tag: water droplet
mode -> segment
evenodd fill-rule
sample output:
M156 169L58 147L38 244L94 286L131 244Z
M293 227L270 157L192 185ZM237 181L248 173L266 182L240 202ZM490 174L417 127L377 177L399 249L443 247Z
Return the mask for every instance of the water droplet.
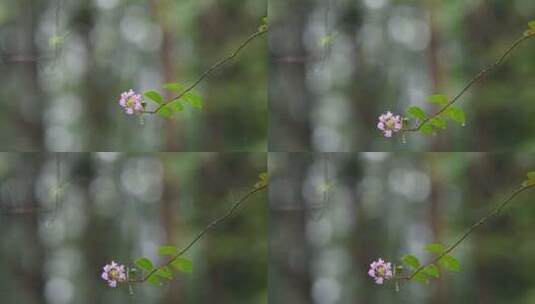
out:
M464 127L467 125L464 123L462 123L461 126Z
M140 114L139 117L139 121L141 125L144 125L144 118L143 114Z
M406 136L403 132L402 137L402 144L406 144L407 140L406 141Z

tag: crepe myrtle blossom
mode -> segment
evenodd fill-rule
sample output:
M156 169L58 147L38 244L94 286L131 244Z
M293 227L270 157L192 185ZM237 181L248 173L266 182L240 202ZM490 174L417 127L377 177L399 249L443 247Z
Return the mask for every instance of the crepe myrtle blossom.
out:
M379 121L377 127L382 131L383 131L385 137L392 137L393 133L395 132L399 132L402 128L402 119L400 115L395 115L389 111L387 111L387 112L379 116Z
M119 104L123 109L125 113L130 115L142 113L144 110L144 104L142 101L142 95L135 92L135 91L131 89L128 91L126 91L122 93L120 97Z
M125 266L123 265L118 264L113 261L111 263L104 266L103 269L101 276L102 279L108 282L108 286L114 289L117 285L117 283L120 283L126 281L127 277L126 276Z
M380 258L378 260L373 262L370 264L370 268L368 272L368 275L374 279L376 284L383 284L384 280L388 280L392 278L393 274L391 264L390 262L386 263L385 261Z

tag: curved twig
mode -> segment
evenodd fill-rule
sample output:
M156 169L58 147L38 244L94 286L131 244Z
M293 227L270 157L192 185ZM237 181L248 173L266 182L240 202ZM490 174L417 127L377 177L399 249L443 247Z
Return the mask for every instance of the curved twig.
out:
M490 66L484 68L466 84L463 88L455 97L436 112L432 115L420 121L420 123L415 127L401 130L402 133L415 132L419 131L424 125L441 114L445 111L456 102L457 102L462 95L471 87L476 83L484 78L492 71L500 65L507 57L511 53L523 42L535 36L535 31L530 31L517 40L499 57L497 61Z
M535 187L535 185L529 185L527 186L523 186L513 192L497 207L491 212L484 216L466 230L456 241L440 254L428 263L424 264L417 268L411 273L405 276L396 277L395 280L410 280L412 279L425 268L433 264L435 264L442 258L450 253L456 248L477 228L492 218L498 216L503 209L518 195L523 192L527 190Z
M196 243L201 239L210 231L214 228L220 223L226 220L234 215L234 214L239 208L242 205L253 195L258 192L267 188L267 183L253 188L234 203L234 204L223 216L218 218L213 221L208 225L192 240L174 256L170 258L167 262L158 267L153 269L140 279L129 279L128 282L131 283L142 283L146 281L159 270L163 268L167 267L173 263L177 259L183 255Z
M163 108L171 103L176 101L191 91L198 85L208 76L214 71L221 67L230 61L234 58L252 41L256 38L268 32L265 30L259 30L251 35L243 42L228 56L222 59L213 65L200 76L195 82L185 89L179 94L172 98L168 101L161 104L155 110L149 111L145 111L142 113L149 114L156 114Z

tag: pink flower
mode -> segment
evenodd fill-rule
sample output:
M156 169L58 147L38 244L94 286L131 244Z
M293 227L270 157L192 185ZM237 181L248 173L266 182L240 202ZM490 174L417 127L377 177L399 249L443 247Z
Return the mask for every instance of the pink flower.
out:
M133 114L138 114L144 111L144 105L142 101L142 96L131 89L131 90L122 93L120 97L119 104L122 107L126 114L132 115Z
M101 278L106 281L108 282L109 287L114 288L118 285L116 284L119 283L126 281L127 277L126 276L125 266L124 265L120 265L112 261L111 263L104 266L103 269L103 273L101 274Z
M392 278L393 274L391 264L390 262L386 263L380 257L378 260L373 262L370 264L370 268L368 272L368 275L374 279L376 284L383 284L384 280L388 280Z
M380 130L384 132L384 136L386 137L390 137L392 136L394 132L399 132L402 128L402 119L400 115L395 115L389 111L379 116L379 122L377 126Z

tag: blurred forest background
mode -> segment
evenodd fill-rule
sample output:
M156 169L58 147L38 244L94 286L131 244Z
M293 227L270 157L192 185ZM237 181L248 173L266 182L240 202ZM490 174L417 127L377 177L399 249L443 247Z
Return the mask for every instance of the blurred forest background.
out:
M535 40L531 39L520 46L506 62L486 79L473 87L459 102L467 114L467 124L464 128L453 122L447 131L430 137L412 135L407 138L407 144L403 144L401 138L385 139L376 128L378 116L388 110L401 113L410 105L422 106L429 111L436 111L425 101L427 96L437 92L453 96L485 66L492 64L527 28L527 22L535 19L535 0L448 0L271 0L269 8L270 24L270 77L269 96L271 116L270 117L270 151L392 151L403 150L432 151L474 151L535 150L534 132L535 94L533 87L535 76Z
M168 121L156 116L147 116L142 124L138 118L123 114L118 104L119 94L131 88L141 91L160 88L163 83L177 82L189 85L209 67L228 55L251 34L256 31L266 13L266 1L246 0L199 1L195 0L101 0L79 1L55 0L8 0L0 2L0 139L4 150L31 151L35 150L68 151L265 151L267 142L267 59L267 49L264 37L256 39L232 62L214 73L194 91L204 97L205 104L203 110L194 110L186 106L187 110Z
M381 258L397 263L404 254L414 254L425 262L431 257L422 250L425 243L438 242L448 245L471 225L492 210L520 185L525 178L525 173L535 168L534 154L434 153L409 154L369 153L352 154L344 153L271 153L268 160L271 174L270 195L269 298L274 303L308 304L357 303L489 303L526 304L535 302L535 279L533 272L535 263L535 190L530 190L518 196L500 215L475 231L453 254L461 263L461 273L443 273L439 280L431 280L429 287L411 283L397 292L393 285L376 285L367 274L371 261Z
M100 278L103 266L113 260L126 264L141 256L146 256L160 262L156 254L159 246L173 244L180 248L188 243L209 223L225 214L235 201L251 188L258 179L258 173L266 170L266 155L261 153L234 153L230 154L202 153L151 154L79 153L64 154L2 153L0 159L0 303L42 303L248 303L266 303L267 283L267 217L266 213L267 195L264 191L254 195L233 217L219 225L191 248L184 256L193 261L193 272L189 274L180 273L173 281L159 288L149 284L135 285L131 296L127 287L112 289ZM58 188L63 190L59 200L55 196Z

